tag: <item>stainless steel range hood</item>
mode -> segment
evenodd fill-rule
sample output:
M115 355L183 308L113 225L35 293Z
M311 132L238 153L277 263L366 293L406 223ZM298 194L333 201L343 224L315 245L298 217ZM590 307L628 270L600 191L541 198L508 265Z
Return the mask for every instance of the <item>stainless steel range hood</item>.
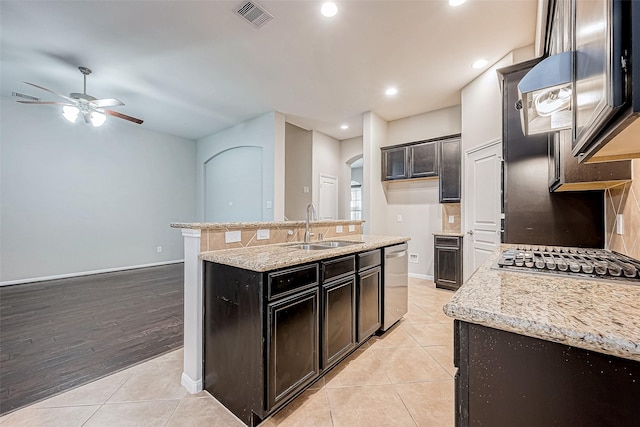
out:
M547 58L540 62L525 75L518 84L519 100L516 104L516 108L520 111L521 124L524 135L529 135L553 132L565 129L570 129L572 124L572 93L573 51L568 51Z

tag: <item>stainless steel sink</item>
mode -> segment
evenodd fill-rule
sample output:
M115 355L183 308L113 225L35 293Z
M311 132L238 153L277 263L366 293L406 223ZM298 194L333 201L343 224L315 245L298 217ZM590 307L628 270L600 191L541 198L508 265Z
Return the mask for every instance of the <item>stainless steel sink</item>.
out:
M330 246L314 244L297 244L293 245L288 245L288 246L296 249L309 250L325 250L332 249L332 247Z
M333 248L342 247L358 244L362 243L360 242L344 241L320 241L322 242L318 242L315 244L328 246Z
M288 245L288 246L296 249L309 250L325 250L354 245L362 242L342 241L318 241L311 243L305 243Z

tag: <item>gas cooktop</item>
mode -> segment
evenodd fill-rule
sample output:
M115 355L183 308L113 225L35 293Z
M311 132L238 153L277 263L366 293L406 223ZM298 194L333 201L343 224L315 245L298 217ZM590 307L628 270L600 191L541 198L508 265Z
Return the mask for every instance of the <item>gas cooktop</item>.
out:
M640 283L640 261L634 259L619 253L602 249L594 249L531 245L520 245L513 249L508 249L504 251L494 268L503 270L558 275L574 276L587 279L620 281Z

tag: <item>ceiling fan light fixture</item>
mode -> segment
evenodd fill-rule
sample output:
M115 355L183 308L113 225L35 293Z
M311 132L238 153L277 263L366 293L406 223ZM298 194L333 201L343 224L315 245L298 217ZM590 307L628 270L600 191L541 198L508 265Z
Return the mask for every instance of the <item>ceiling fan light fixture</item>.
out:
M90 118L91 122L94 127L99 127L103 125L105 123L106 119L106 115L102 113L95 111L91 113Z
M65 119L74 124L77 119L79 113L79 109L73 106L64 106L63 109L63 115Z

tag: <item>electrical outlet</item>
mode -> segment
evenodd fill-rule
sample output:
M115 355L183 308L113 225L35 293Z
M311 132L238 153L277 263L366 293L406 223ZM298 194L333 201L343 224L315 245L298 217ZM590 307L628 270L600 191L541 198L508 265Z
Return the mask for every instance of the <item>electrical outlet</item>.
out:
M355 230L355 225L349 225L348 230L350 232L354 232Z
M340 226L336 226L336 233L343 233L343 226L339 225Z
M448 217L448 221L451 225L452 224L455 222L455 219L453 215L449 215Z
M397 222L402 222L403 220L402 215L397 215Z
M411 263L418 263L419 261L419 257L417 253L411 253L410 252L408 261Z
M159 253L163 252L162 251L162 246L157 246L156 248L156 252Z
M233 206L233 202L232 201L228 201L228 206Z
M303 193L309 193L310 189L310 188L306 186L304 187L303 188Z
M266 207L267 209L271 209L272 207L272 201L267 201L266 203Z
M258 229L257 232L256 239L259 240L266 240L270 238L270 230L268 229Z
M241 240L241 232L242 231L239 230L235 231L229 231L225 232L225 243L229 243L240 242Z
M620 235L624 234L624 219L623 214L617 214L616 217L616 233Z

